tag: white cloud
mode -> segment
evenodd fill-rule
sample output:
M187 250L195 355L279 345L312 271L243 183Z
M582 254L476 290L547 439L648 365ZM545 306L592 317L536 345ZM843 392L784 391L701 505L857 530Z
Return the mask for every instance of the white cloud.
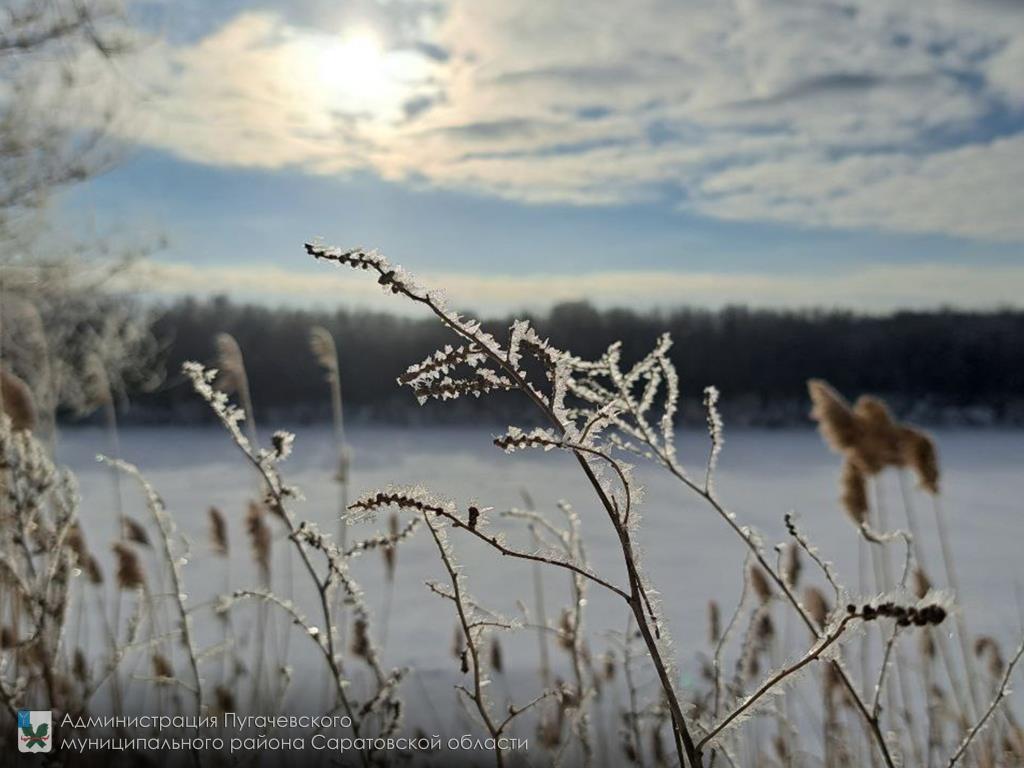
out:
M1012 204L1024 179L1024 5L997 2L870 0L835 2L664 0L606 1L452 0L438 24L416 26L416 42L379 31L390 52L361 72L325 73L333 41L345 39L346 29L311 31L268 11L243 13L197 42L147 47L132 74L150 96L148 116L132 128L144 141L202 163L297 169L332 175L367 167L392 180L410 178L536 202L615 203L641 200L668 186L676 187L686 207L712 216L1023 241L1024 221ZM353 104L359 76L382 76L390 78L380 97ZM1007 138L986 139L994 115L1021 131Z
M991 267L984 270L964 266L936 263L899 266L869 266L838 273L787 275L740 273L657 271L601 271L583 274L499 274L437 273L418 276L424 285L445 288L453 305L486 314L545 307L559 301L584 299L601 306L674 307L683 305L713 307L742 304L758 307L841 307L879 313L898 308L933 308L938 305L988 309L999 305L1020 306L1019 286L1024 284L1024 266ZM151 262L140 266L133 279L148 292L165 295L230 293L242 299L368 307L404 312L417 311L410 304L382 291L368 275L327 265L316 271L300 272L275 266L249 265L244 268Z
M818 156L756 163L717 174L705 183L702 209L725 218L788 221L801 220L814 225L868 229L884 218L893 229L917 232L945 232L970 237L1010 240L1024 240L1024 218L1020 214L1019 190L1024 182L1024 134L981 144L975 144L922 156L893 153L853 156L835 161Z

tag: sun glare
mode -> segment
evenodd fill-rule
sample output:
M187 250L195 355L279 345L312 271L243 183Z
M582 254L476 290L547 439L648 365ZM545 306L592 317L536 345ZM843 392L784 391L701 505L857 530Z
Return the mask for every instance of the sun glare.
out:
M329 99L348 109L367 113L375 117L388 117L390 112L397 107L405 88L399 64L385 49L379 37L370 30L357 30L333 40L324 41L318 57L317 78Z

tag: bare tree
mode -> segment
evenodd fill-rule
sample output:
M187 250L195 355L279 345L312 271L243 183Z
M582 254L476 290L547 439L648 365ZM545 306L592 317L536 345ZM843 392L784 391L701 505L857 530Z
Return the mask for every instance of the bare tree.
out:
M3 85L0 89L0 236L6 241L16 235L23 246L26 229L57 189L85 180L108 168L118 155L115 143L110 140L108 128L114 113L112 105L101 105L93 83L83 81L81 69L85 62L94 59L112 61L129 49L129 32L115 0L5 0L0 17L0 73ZM14 249L6 242L2 259L8 262ZM91 111L87 119L78 119L84 109Z
M132 34L117 0L5 0L0 15L0 326L0 362L30 384L40 412L40 429L50 428L59 405L84 413L107 403L148 372L155 348L146 319L130 305L111 299L106 289L110 280L138 255L102 243L56 249L45 244L47 204L56 192L110 169L121 155L120 142L111 135L115 98L96 88L89 71L96 62L116 69L118 58L129 50Z

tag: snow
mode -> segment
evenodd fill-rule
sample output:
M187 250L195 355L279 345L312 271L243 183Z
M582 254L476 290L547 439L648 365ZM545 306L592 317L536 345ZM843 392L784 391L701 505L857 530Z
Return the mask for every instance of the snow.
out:
M626 584L620 553L607 518L570 455L523 451L508 456L491 444L499 429L356 427L347 432L353 455L349 498L392 484L420 486L454 501L463 513L469 504L495 507L487 526L507 535L509 544L532 551L523 520L499 517L501 511L524 507L524 489L538 509L561 525L555 503L565 498L579 514L591 568L618 585ZM1023 559L1024 431L962 431L937 433L943 468L944 507L949 516L966 620L975 634L992 634L1007 653L1015 646L1022 622ZM136 464L163 499L179 530L191 540L191 554L183 572L190 606L200 606L230 589L259 587L244 528L246 503L260 496L260 481L221 428L128 428L120 434L121 458ZM641 462L634 472L646 491L637 535L645 571L655 587L685 685L697 680L697 652L707 653L707 600L719 600L723 615L729 615L740 592L745 551L741 542L709 508L669 476ZM788 540L783 516L793 510L799 515L800 530L835 567L845 588L857 593L857 535L837 502L840 464L810 429L798 431L731 431L716 474L717 495L742 523L760 530L767 547ZM450 651L455 622L451 604L428 592L427 580L447 581L433 542L422 528L398 552L396 581L385 638L381 614L390 597L380 550L365 552L352 566L376 619L373 627L385 668L412 665L418 677L404 684L431 702L451 695L451 683L461 677ZM107 434L92 428L69 428L61 434L57 457L78 474L83 501L81 515L87 541L109 575L112 571L109 543L117 536L111 469L95 462L95 454L110 452ZM339 488L333 480L338 461L330 428L261 424L262 429L281 426L297 433L292 456L281 466L284 482L300 487L306 500L293 502L295 516L315 522L325 534L337 531ZM482 543L453 529L449 535L470 589L482 607L504 616L523 618L518 600L533 612L532 567L497 555ZM524 697L539 692L536 633L528 629L502 637L506 673L496 680ZM275 535L274 589L318 625L316 599L297 558L284 556L288 543L273 519ZM590 584L584 619L595 658L609 647L608 633L625 628L627 611L619 599ZM915 491L912 502L924 530L927 571L937 587L945 585L930 496ZM231 573L208 545L208 506L217 505L228 519ZM543 573L548 619L554 622L569 599L569 573L548 568ZM681 463L699 473L708 454L708 435L696 430L675 435ZM307 638L293 638L289 660L299 680L321 663ZM897 475L885 475L881 491L892 526L906 527ZM125 512L155 531L137 488L120 483ZM197 614L197 645L208 648L221 640L217 623ZM358 523L349 530L349 544L387 529L383 516L375 524ZM802 579L832 593L822 575L805 559ZM293 591L289 596L281 570L291 563ZM890 548L893 565L901 565L901 542ZM564 655L552 642L551 654L564 669ZM242 628L254 614L239 613ZM803 641L794 622L790 636Z

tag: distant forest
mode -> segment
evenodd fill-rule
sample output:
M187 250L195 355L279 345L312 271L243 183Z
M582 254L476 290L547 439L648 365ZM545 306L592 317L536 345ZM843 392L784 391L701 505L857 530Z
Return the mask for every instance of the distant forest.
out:
M878 317L841 311L777 311L733 307L715 311L689 308L666 311L599 310L586 303L566 303L529 318L554 344L586 357L597 357L613 340L622 340L626 360L641 356L664 330L675 338L672 355L679 371L689 419L699 419L702 387L714 383L722 392L723 414L735 424L786 425L805 422L808 406L804 381L813 376L827 379L851 400L865 391L885 397L899 415L929 424L1024 424L1024 311L965 312L952 310L904 311ZM309 333L314 324L329 328L338 344L347 419L405 422L520 417L518 397L462 401L457 408L418 406L409 391L399 388L394 379L411 364L452 340L432 318L417 319L361 310L316 311L236 304L222 297L206 300L184 299L159 311L154 330L165 346L166 378L154 392L132 393L125 417L133 421L200 420L206 413L178 374L183 360L195 359L215 365L214 334L227 331L237 339L244 354L257 415L285 422L329 419L329 390L310 350ZM509 326L511 317L485 323L496 335Z

